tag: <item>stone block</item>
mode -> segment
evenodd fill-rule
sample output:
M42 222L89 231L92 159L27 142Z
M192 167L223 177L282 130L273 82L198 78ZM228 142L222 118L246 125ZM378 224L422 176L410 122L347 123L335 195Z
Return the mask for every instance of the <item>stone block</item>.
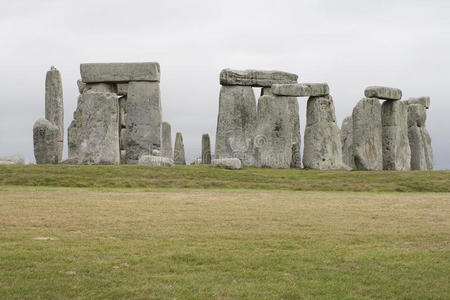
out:
M138 163L138 165L147 166L157 166L170 167L174 165L173 160L167 157L157 156L147 155L143 155L139 158Z
M294 84L273 84L272 89L273 94L281 96L300 97L321 96L325 96L329 94L329 87L327 83L298 83Z
M171 127L169 123L167 122L162 122L161 131L161 156L166 157L173 159L172 141L171 138Z
M297 83L298 75L280 71L270 71L248 70L241 70L223 69L220 74L220 85L237 85L242 86L265 87L270 87L274 84L281 83Z
M82 81L86 83L91 83L108 82L115 83L135 81L141 81L160 82L160 67L158 63L154 62L146 62L144 63L89 63L80 65L80 69Z
M177 132L176 135L174 150L174 164L177 165L186 165L185 154L183 138L182 134L179 132Z
M63 92L62 81L60 73L53 65L46 75L45 90L45 118L53 124L58 127L59 131L58 140L57 161L61 162L62 158L64 141L64 115Z
M213 159L211 165L212 163L212 166L220 167L224 167L228 169L234 169L232 170L241 169L242 167L241 161L237 158L222 158L220 159Z
M370 86L365 89L365 93L364 93L367 98L374 98L386 100L400 100L402 96L402 92L400 89L387 87L377 86Z

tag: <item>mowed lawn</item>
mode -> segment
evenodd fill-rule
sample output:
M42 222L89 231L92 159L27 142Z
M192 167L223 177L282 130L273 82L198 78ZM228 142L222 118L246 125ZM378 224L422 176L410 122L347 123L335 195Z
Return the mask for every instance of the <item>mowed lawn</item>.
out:
M450 294L450 193L347 192L290 191L238 189L142 189L35 187L0 185L0 298L58 299L72 298L211 299L300 299L319 298L342 299L448 299Z

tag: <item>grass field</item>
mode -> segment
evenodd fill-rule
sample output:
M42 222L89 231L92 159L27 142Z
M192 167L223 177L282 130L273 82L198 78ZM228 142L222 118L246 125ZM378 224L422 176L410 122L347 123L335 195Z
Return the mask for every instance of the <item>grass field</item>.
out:
M449 172L334 172L244 169L236 171L206 167L148 168L128 166L105 167L0 166L0 298L54 299L71 298L212 299L388 299L447 299L450 292L450 213ZM341 191L297 191L301 189L330 190L334 188ZM426 189L406 183L421 182Z

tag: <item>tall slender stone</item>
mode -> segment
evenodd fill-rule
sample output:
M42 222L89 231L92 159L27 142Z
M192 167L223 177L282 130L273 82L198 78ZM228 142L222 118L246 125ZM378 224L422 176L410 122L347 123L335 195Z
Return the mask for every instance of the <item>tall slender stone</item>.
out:
M169 123L167 122L162 122L161 129L161 156L173 159L173 154L171 136L171 127Z
M256 122L256 99L252 87L248 86L222 86L220 91L219 102L219 110L217 124L215 147L215 153L218 158L228 158L235 157L241 159L243 165L248 166L254 165L254 141Z
M433 170L433 154L431 146L431 139L425 126L426 118L426 107L421 103L413 104L408 105L408 135L411 152L411 170Z
M382 133L383 165L383 170L410 170L411 164L411 152L408 137L408 129L407 125L408 107L407 103L400 101L385 101L382 105Z
M304 143L303 164L305 168L318 169L339 169L343 167L342 160L342 148L339 128L336 123L335 110L332 97L330 96L310 97L307 103L307 123L305 131Z
M382 134L381 113L381 105L378 99L372 98L362 98L354 108L352 113L353 125L353 155L356 168L368 170L383 170Z
M177 131L176 135L174 151L174 161L175 165L186 165L185 154L183 139L183 137L181 133Z
M202 164L211 164L211 147L209 134L203 134L202 137Z
M353 121L352 116L349 116L344 119L342 123L341 130L341 139L342 147L343 163L345 164L351 168L355 168L355 165L353 153Z
M57 164L59 157L59 139L60 135L59 128L55 125L49 121L45 119L40 119L35 122L33 129L33 134L34 154L37 164Z
M46 75L45 90L45 118L53 124L58 127L59 130L58 141L57 162L61 162L62 158L64 141L64 115L63 92L62 81L60 73L53 65Z
M287 101L288 106L289 118L289 122L291 129L291 147L292 151L291 168L301 168L301 152L300 154L301 144L300 122L299 113L299 106L297 98L293 97L275 97L281 99L286 98L285 101Z

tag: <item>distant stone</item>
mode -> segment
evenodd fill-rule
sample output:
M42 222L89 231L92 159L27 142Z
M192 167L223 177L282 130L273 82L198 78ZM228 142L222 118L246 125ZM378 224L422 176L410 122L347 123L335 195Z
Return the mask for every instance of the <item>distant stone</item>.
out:
M66 159L62 161L61 160L61 164L66 165L77 165L78 163L78 159L77 157L74 157Z
M351 169L355 168L355 165L353 153L353 123L352 116L349 116L344 119L342 123L341 130L341 141L342 147L343 163L349 167Z
M202 164L211 164L211 147L209 134L203 134L202 137Z
M21 155L11 155L13 156L1 157L0 158L0 164L16 164L23 165L25 162L25 160L23 156Z
M300 97L321 96L325 96L329 94L329 87L327 83L297 83L293 84L273 84L272 89L273 94L283 96Z
M429 97L423 96L425 97L411 98L410 98L406 101L408 105L411 104L419 104L423 106L427 109L430 107L430 97Z
M309 97L307 104L307 123L305 131L303 158L303 164L305 168L316 169L340 169L343 167L342 156L342 149L340 131L336 123L335 110L331 95L322 97Z
M362 98L353 109L352 117L353 121L353 154L355 165L357 169L372 170L383 170L382 130L381 113L381 106L379 100L374 98Z
M377 86L370 86L365 89L365 96L368 98L374 98L386 100L400 100L402 96L402 92L400 89L387 87Z
M408 137L408 127L407 125L408 107L407 103L400 101L387 101L382 104L382 128L383 170L400 170L405 171L410 170L411 164L411 152Z
M60 161L58 160L59 148L59 128L55 125L46 119L40 119L35 122L33 129L33 134L34 154L37 164L56 164Z
M120 164L126 164L126 150L120 150Z
M86 83L82 82L82 81L80 78L78 81L77 79L77 84L80 95L81 94L85 91L86 87Z
M86 83L111 82L119 83L119 82L142 81L160 81L160 67L158 63L152 62L145 63L95 63L81 64L80 69L82 81Z
M173 154L171 136L171 127L169 123L167 122L162 122L161 129L161 156L166 157L173 159Z
M179 132L177 132L176 135L174 150L174 164L177 165L186 165L185 154L183 138L182 134Z
M298 75L280 71L270 71L248 70L241 70L223 69L220 74L220 85L238 85L242 86L265 87L270 87L274 84L281 83L297 83Z
M53 124L58 127L59 131L58 137L57 162L60 162L62 159L64 140L64 115L63 92L62 81L60 73L53 65L46 75L45 90L45 118Z
M431 146L431 139L425 126L426 118L426 109L424 105L420 103L416 104L412 104L408 105L408 135L411 152L411 170L433 170L433 154Z
M241 161L237 158L222 158L220 159L213 159L211 165L212 163L212 166L224 167L230 169L241 169L242 167Z
M138 165L149 166L159 166L170 167L174 165L173 160L167 157L156 156L148 155L143 155L139 158L138 163Z

